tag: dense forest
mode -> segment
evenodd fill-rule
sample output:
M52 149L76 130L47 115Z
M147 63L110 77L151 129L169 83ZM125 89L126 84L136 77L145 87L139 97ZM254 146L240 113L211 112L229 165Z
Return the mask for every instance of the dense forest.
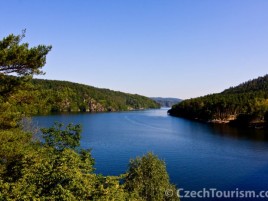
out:
M36 101L36 110L38 110L38 113L59 112L97 112L112 111L133 110L153 108L159 108L160 105L148 98L143 96L131 94L124 93L107 89L101 89L90 86L64 81L33 79L32 83L36 91L37 96Z
M241 84L236 87L232 87L218 94L213 94L201 97L185 100L180 103L175 105L168 111L170 115L182 117L204 121L219 123L230 123L236 125L258 127L267 127L268 115L268 75L254 79Z
M91 155L91 150L85 150L80 148L82 126L70 124L65 126L60 123L56 123L50 128L35 129L26 118L35 113L58 111L95 111L88 105L88 101L94 101L106 110L138 109L148 107L159 107L156 103L144 97L116 92L104 89L102 90L82 85L66 82L38 80L32 80L32 76L44 73L40 70L46 64L46 56L51 50L51 46L40 45L36 47L29 48L28 43L21 43L25 32L20 35L10 35L0 41L0 171L0 201L48 200L53 201L71 201L82 200L105 201L147 201L180 200L176 194L175 186L170 183L165 163L152 153L130 160L128 168L123 175L113 176L103 176L95 173L94 160ZM168 196L164 195L166 190L174 192Z

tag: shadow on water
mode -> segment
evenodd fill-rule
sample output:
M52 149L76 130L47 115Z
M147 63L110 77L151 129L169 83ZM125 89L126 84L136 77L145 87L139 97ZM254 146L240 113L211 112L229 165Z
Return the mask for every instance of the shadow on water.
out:
M209 123L208 128L212 130L214 132L210 132L210 133L219 135L224 137L228 137L238 139L248 140L261 141L268 141L268 131L263 129L245 128L243 128L231 126L227 124L210 124Z
M268 141L268 130L266 129L261 129L246 127L239 127L234 125L224 124L219 124L209 123L198 121L187 119L180 117L175 117L168 115L170 118L175 120L178 119L184 123L185 125L189 125L189 127L193 127L194 124L194 129L198 130L202 130L202 133L207 133L211 135L222 136L220 137L240 140L261 141Z

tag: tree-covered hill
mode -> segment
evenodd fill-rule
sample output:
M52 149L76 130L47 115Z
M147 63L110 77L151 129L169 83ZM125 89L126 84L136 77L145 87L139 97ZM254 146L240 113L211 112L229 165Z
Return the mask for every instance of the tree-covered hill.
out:
M155 97L151 97L151 99L155 101L161 105L161 107L171 107L176 104L182 101L181 99L175 98L171 98Z
M171 110L168 111L170 115L205 121L213 122L218 123L231 123L235 124L259 127L259 126L263 127L268 120L268 75L257 78L239 85L236 87L232 87L218 94L213 94L201 97L185 100L180 103L173 106Z
M80 84L64 81L49 80L37 79L32 80L33 87L37 96L35 103L36 109L38 113L59 112L76 112L80 111L85 112L96 112L113 111L132 110L152 108L158 108L161 106L154 101L146 97L135 94L129 94L111 90L107 89L102 89Z
M222 93L229 93L227 94L234 93L245 93L249 92L264 91L268 92L268 75L265 75L265 76L254 79L241 84L235 87L231 87L228 89L223 91Z

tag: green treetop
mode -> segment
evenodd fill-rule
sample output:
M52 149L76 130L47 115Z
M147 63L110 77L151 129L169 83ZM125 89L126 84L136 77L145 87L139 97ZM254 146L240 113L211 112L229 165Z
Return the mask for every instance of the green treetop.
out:
M32 75L37 74L42 74L41 68L45 65L46 61L46 56L50 50L51 50L52 46L38 45L37 47L33 47L29 48L29 43L20 43L25 36L25 30L23 30L21 35L15 35L11 34L4 38L0 42L0 73L7 75L11 73L15 73L20 76Z

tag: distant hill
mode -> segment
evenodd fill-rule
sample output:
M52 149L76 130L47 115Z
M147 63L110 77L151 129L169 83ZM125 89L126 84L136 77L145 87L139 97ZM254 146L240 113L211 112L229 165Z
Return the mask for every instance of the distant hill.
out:
M102 89L94 87L76 83L65 81L49 80L37 79L33 79L32 82L36 91L35 94L35 104L33 104L34 109L39 113L60 112L76 112L80 111L85 112L95 112L116 111L137 110L141 109L156 108L160 108L160 105L154 101L146 97L140 95L134 94L130 94L117 91L113 91L108 89Z
M155 101L161 105L161 107L171 107L176 104L182 101L181 99L175 98L169 98L155 97L151 97L151 99Z
M268 121L268 75L254 79L241 84L235 87L232 87L226 90L221 93L209 95L192 99L185 100L180 103L173 106L171 110L168 111L170 115L211 122L218 123L229 123L237 125L257 127L265 127Z

